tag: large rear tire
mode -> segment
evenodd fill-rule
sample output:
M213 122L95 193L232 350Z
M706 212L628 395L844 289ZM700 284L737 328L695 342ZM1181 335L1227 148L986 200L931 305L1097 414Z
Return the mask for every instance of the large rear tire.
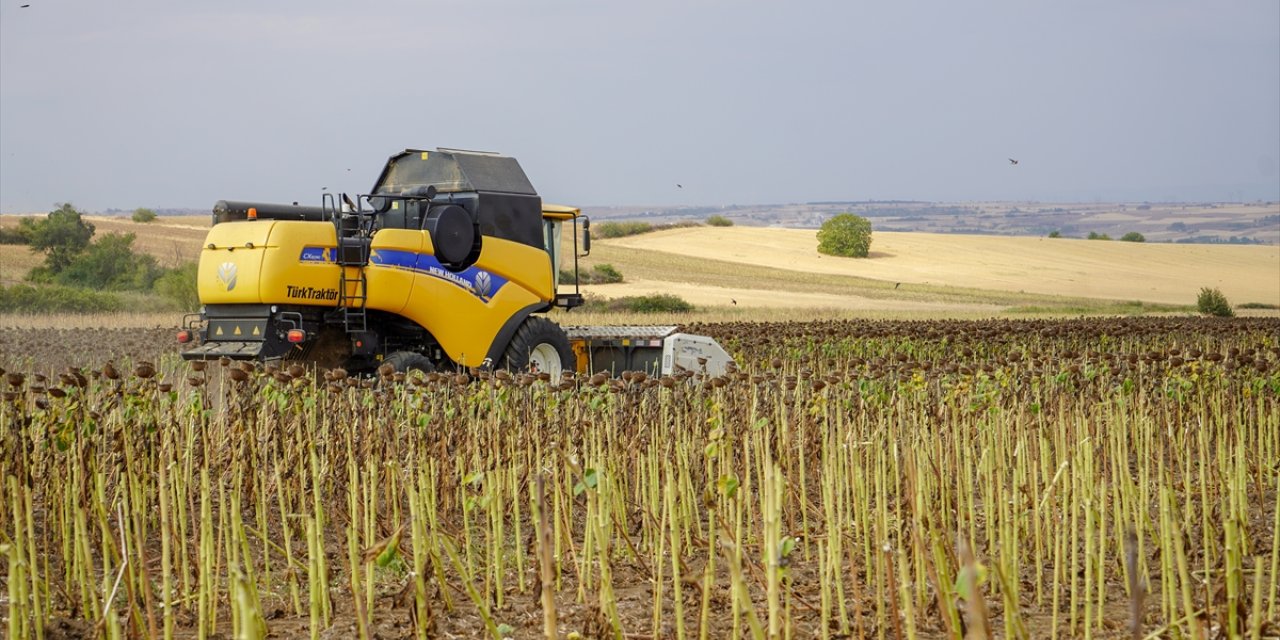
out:
M526 319L517 331L498 365L513 372L546 373L551 375L553 380L558 380L563 371L576 371L576 357L566 334L557 324L543 317L531 317Z
M423 355L415 352L407 351L398 351L387 356L383 361L384 364L389 364L393 366L396 372L405 373L415 370L425 373L429 373L435 370L434 366L430 359Z

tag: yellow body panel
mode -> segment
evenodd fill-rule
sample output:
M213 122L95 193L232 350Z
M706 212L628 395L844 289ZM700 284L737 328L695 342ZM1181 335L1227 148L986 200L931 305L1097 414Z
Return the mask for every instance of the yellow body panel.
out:
M259 288L259 278L263 256L267 248L269 236L273 222L240 221L215 225L207 235L205 248L201 252L197 280L200 299L203 304L258 304L263 302Z
M428 233L402 230L382 230L375 235L368 269L369 308L390 311L410 319L428 330L452 360L465 366L479 366L487 356L497 334L510 318L531 305L549 303L554 297L549 255L543 250L492 237L484 237L482 250L477 264L459 272L448 271L434 259ZM402 301L396 291L407 296L407 301ZM412 276L412 283L406 286L405 279Z
M336 230L332 224L300 221L276 221L271 232L269 246L263 259L260 286L264 302L336 307L339 299L340 274L336 265Z
M198 288L202 304L302 304L320 306L337 306L339 278L332 251L336 244L336 231L331 224L295 221L260 220L221 223L211 228L201 255L198 276Z
M415 286L416 276L414 270L409 268L367 268L366 272L368 295L367 307L401 315ZM371 253L377 253L393 250L409 252L414 254L429 253L430 242L427 238L428 234L420 231L401 229L382 229L373 236L371 244Z
M448 271L434 257L428 232L402 229L382 229L372 237L369 265L365 268L367 293L366 308L401 315L428 329L451 359L466 366L479 366L487 356L497 334L509 319L530 306L549 304L556 296L549 254L543 249L492 237L485 237L478 263L459 272ZM219 223L210 230L200 261L198 284L203 305L286 304L331 307L338 305L342 266L337 265L335 226L325 222L261 220ZM347 267L349 280L358 281L358 267ZM352 285L347 296L359 296L358 285Z

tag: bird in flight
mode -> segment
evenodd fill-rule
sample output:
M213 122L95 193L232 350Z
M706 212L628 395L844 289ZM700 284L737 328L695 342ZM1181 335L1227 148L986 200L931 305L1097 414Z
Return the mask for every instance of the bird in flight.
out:
M678 183L675 185L679 188L684 188L681 186L683 185Z
M1010 158L1008 159L1012 166L1013 165L1018 165L1019 163L1020 162L1016 159Z
M732 299L731 297L731 303L736 306L737 304L736 299Z
M30 4L24 4L19 6L21 7L19 8L29 8L30 6Z
M901 283L899 282L900 283L896 283L894 289L898 289L900 287Z

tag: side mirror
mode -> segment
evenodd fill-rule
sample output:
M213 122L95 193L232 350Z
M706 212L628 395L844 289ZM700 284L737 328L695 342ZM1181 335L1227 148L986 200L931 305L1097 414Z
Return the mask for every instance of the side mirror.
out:
M582 257L586 257L590 254L591 248L590 219L584 217L583 222L583 252Z

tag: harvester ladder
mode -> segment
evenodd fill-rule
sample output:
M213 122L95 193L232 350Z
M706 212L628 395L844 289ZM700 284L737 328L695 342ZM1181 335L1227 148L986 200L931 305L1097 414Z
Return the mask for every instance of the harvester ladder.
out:
M344 328L348 333L367 330L366 300L367 280L363 266L355 266L341 265L341 278L338 303L341 311ZM352 270L359 275L351 275Z
M336 262L340 269L340 275L338 308L345 331L349 333L367 331L366 303L367 299L367 279L365 271L370 255L370 237L365 233L363 217L360 212L344 211L335 208L334 218L337 225L338 239Z

